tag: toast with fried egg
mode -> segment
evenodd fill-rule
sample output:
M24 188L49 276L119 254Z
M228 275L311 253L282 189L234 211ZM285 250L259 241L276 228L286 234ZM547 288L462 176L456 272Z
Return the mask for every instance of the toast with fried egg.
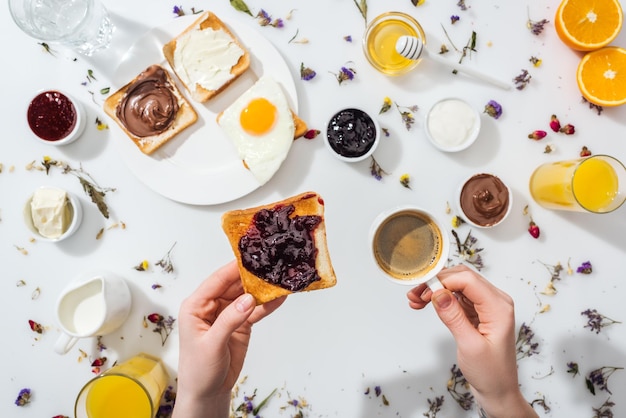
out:
M257 304L262 304L282 296L300 292L305 292L333 287L337 281L328 249L324 213L324 202L320 195L314 192L305 192L274 203L247 209L229 211L222 215L222 227L236 257L244 291L254 296Z
M192 106L177 87L175 81L167 70L159 65L152 65L107 98L103 105L104 112L111 117L144 154L149 155L197 121L198 115Z
M250 65L250 54L237 38L229 29L214 13L208 11L201 14L194 22L181 33L163 46L162 50L165 57L174 72L191 95L192 99L198 102L206 102L222 91L246 71Z

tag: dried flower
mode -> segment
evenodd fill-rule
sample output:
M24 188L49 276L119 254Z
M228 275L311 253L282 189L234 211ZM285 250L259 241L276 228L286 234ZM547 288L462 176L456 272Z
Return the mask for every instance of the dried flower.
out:
M596 332L598 335L604 327L609 326L615 324L620 324L621 322L612 319L604 315L599 313L596 309L588 309L580 313L587 317L587 323L584 327Z
M545 19L543 19L539 21L535 21L528 18L527 21L527 27L531 32L532 34L537 35L541 34L543 32L544 28L544 27L549 21Z
M598 116L601 115L602 111L603 111L603 107L599 105L597 105L588 101L585 97L581 96L582 101L583 103L587 103L590 109L595 109Z
M592 271L592 266L590 262L591 261L585 261L587 262L583 262L577 269L576 272L579 273L586 274L590 274Z
M161 288L162 288L162 285L158 284L159 283L155 283L151 285L151 288L154 290Z
M174 242L174 243L167 252L164 257L154 264L162 268L162 270L166 273L173 273L174 271L174 267L171 260L171 252L176 244L176 242Z
M415 6L420 6L424 4L426 0L411 0L411 1L414 7Z
M44 330L43 326L39 323L33 320L28 320L29 326L32 331L38 333L38 334L42 334Z
M32 396L31 391L29 388L25 388L21 389L16 400L15 401L15 405L20 406L24 406L30 402L31 396Z
M423 413L424 416L428 418L436 418L438 412L440 412L444 402L444 398L443 396L439 396L432 400L429 398L427 399L429 406L429 408L427 412Z
M502 114L502 109L501 105L497 102L493 100L491 100L485 105L484 112L495 119L499 119L499 118Z
M461 225L465 223L465 220L461 217L457 215L456 215L452 217L451 223L453 228L457 228L461 226Z
M163 347L173 329L173 325L176 319L171 316L165 318L161 315L157 313L153 313L144 318L144 322L147 317L147 320L156 325L152 332L160 334L162 342Z
M616 371L624 369L622 367L604 366L589 372L585 380L586 384L589 391L594 395L596 394L596 386L599 390L603 390L611 394L612 394L608 387L608 380L612 374Z
M528 133L528 138L531 139L538 141L546 137L547 133L546 131L542 130L536 130L529 134Z
M378 163L372 155L371 157L370 172L373 177L377 180L382 180L382 176L387 174Z
M551 408L547 405L545 395L541 395L543 396L540 398L535 399L529 404L534 408L535 404L536 405L543 407L544 412L547 413L551 411Z
M307 38L303 38L296 40L297 37L299 33L299 29L297 29L295 34L294 35L288 42L289 43L306 44L309 42Z
M521 90L523 90L530 82L532 78L532 77L528 72L527 70L523 69L522 69L520 74L516 76L513 80L516 85L516 89Z
M307 81L308 81L312 79L316 76L316 72L310 68L309 67L305 67L303 63L301 63L300 70L300 75L302 80Z
M535 223L529 211L528 205L526 205L523 210L523 214L530 217L528 231L533 238L538 239L540 235L540 230L539 226Z
M321 133L320 130L314 129L310 129L302 136L306 139L313 139L315 138Z
M277 28L281 28L285 25L284 24L283 20L279 18L277 19L272 19L272 17L263 9L261 9L257 14L256 18L260 26L272 26Z
M463 375L460 369L455 363L451 369L451 376L447 384L447 389L452 397L459 405L462 409L467 411L473 408L474 398L469 389L469 383Z
M568 362L567 365L568 368L567 373L573 374L572 375L572 377L574 377L579 374L579 368L578 363L574 362Z
M464 261L469 263L475 267L479 272L484 266L482 258L479 253L483 251L483 248L475 248L477 243L477 239L472 235L470 230L462 244L457 233L453 228L452 233L456 242L457 252L457 256Z
M409 174L404 174L400 176L400 184L404 187L408 189L411 189L410 184L410 178Z
M611 409L615 404L614 402L610 401L609 397L603 404L600 408L592 408L592 409L595 414L592 418L613 418L613 413Z
M392 103L391 99L389 97L385 97L379 113L380 114L386 113L391 107Z
M107 357L99 357L101 358L97 358L91 363L91 367L99 367L103 366L106 362L107 361Z
M555 149L554 145L552 144L546 144L543 152L546 154L548 154L554 151Z
M538 349L539 343L534 340L535 335L531 328L524 323L520 327L516 341L516 349L517 357L516 355L518 361L522 359L539 353Z
M591 149L590 151L587 146L583 146L579 154L581 158L582 157L587 157L592 155Z
M351 35L347 35L342 38L347 42L350 42L351 44L352 40L352 36Z
M383 134L385 137L389 137L390 136L390 132L388 128L381 127L381 130Z
M178 17L186 15L182 8L182 6L174 6L173 9L173 13Z
M542 59L538 58L534 56L532 56L529 58L529 62L535 67L537 67L541 66L542 62Z
M466 11L467 9L467 7L465 3L465 0L459 0L457 3L457 5L461 10Z
M367 11L368 9L366 0L359 0L361 1L354 0L354 2L363 18L365 22L366 24L367 22Z
M134 267L135 270L140 271L147 271L149 267L149 262L146 260L141 261L138 265Z
M353 68L349 68L344 66L342 66L339 71L338 73L331 73L334 74L340 86L344 81L345 81L354 79L356 72L357 71Z
M44 42L42 42L37 44L41 45L44 51L44 52L48 53L53 56L55 56L55 51L51 48L49 44Z
M415 122L415 118L413 114L419 110L418 105L406 106L401 106L395 103L396 107L400 114L408 132L410 130Z
M96 117L95 121L96 127L96 129L100 131L107 130L108 128L108 124L105 123L97 117Z
M451 22L449 23L453 24L460 20L460 17L457 15L452 15L451 14L450 19Z
M567 124L560 128L559 132L563 133L567 135L571 135L575 133L575 129L574 125L570 124Z
M551 129L555 132L559 132L561 128L561 125L559 120L557 116L553 114L550 119L549 125Z

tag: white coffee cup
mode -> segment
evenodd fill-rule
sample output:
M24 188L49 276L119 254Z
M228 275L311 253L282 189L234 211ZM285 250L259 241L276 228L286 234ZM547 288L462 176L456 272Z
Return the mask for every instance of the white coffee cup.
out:
M98 271L81 275L63 290L56 304L56 314L57 320L62 330L62 334L55 343L54 347L55 353L66 354L80 338L84 338L104 335L112 332L121 326L127 318L131 307L131 295L129 287L123 278L110 272Z

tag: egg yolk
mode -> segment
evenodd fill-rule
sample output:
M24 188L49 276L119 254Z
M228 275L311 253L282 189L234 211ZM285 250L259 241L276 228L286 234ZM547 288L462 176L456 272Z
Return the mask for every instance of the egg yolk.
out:
M243 109L240 115L240 123L242 128L249 134L257 136L262 135L270 131L275 124L277 109L271 102L264 98L255 98L248 103L247 107Z

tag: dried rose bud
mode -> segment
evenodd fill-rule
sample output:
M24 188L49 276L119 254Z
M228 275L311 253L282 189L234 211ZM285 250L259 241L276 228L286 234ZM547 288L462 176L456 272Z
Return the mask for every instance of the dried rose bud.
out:
M540 140L546 137L547 133L546 131L540 130L536 130L529 134L528 137L529 139L538 140Z
M585 146L583 146L580 152L580 157L587 157L592 155L592 152Z
M157 313L153 313L149 315L148 314L147 318L151 323L155 323L155 324L163 321L164 317L161 315Z
M313 139L319 135L320 133L320 131L315 129L310 129L302 136L307 139Z
M43 329L42 325L32 320L28 320L31 330L37 333L41 334L43 333Z
M540 230L538 226L531 220L529 224L528 232L529 232L532 237L536 239L539 238L540 234Z
M550 128L555 132L559 132L561 128L561 125L559 120L556 115L552 115L550 119Z
M565 126L561 127L559 131L567 135L571 135L575 133L575 128L574 126L570 124L566 124Z
M107 359L106 357L102 357L94 360L91 364L92 367L98 367L102 366L106 363Z

